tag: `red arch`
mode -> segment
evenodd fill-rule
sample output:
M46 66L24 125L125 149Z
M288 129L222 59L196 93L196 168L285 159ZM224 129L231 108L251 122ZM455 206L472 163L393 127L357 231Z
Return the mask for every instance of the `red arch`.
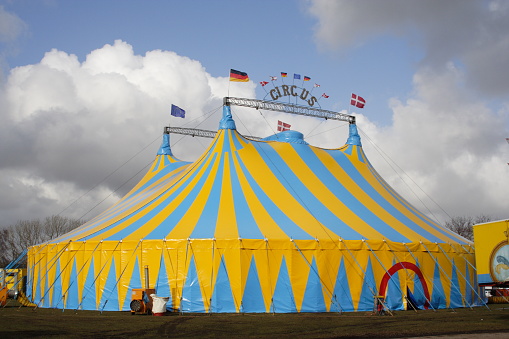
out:
M388 283L391 277L398 271L402 269L407 269L411 270L416 273L423 288L424 293L426 300L424 306L427 310L429 306L430 297L428 287L423 275L419 267L412 263L408 262L399 262L390 268L385 274L380 282L379 295L385 297Z

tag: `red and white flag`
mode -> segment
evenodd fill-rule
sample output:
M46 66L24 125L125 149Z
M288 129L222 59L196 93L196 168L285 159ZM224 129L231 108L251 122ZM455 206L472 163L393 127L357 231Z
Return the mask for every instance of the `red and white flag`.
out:
M276 81L277 80L277 76L270 76L271 81Z
M360 96L357 95L352 93L351 98L350 104L358 108L364 108L366 102L365 99Z
M291 125L278 120L278 124L277 128L278 132L290 130L291 126Z
M320 87L320 85L316 83L314 85L315 88Z
M260 83L262 87L268 84L270 82L265 81L261 81Z
M327 98L329 98L329 94L328 96L325 92L324 94L323 92L322 97Z

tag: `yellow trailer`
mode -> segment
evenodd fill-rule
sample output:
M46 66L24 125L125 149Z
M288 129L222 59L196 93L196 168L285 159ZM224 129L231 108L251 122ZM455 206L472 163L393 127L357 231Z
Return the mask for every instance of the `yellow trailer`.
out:
M26 281L27 269L6 269L0 268L0 306L5 306L8 299L17 299L22 305L27 306L36 306L25 296L26 285Z
M509 220L499 220L475 225L473 226L476 266L478 278L479 285L507 285L509 288Z

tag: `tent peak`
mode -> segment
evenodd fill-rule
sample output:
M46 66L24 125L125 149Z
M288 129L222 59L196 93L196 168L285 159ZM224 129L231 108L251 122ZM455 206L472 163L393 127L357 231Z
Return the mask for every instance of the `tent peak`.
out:
M157 151L157 155L168 155L173 156L170 146L170 142L169 135L170 131L169 127L165 127L164 129L162 143L158 152Z
M236 130L236 127L235 122L232 117L230 105L224 105L223 108L223 116L221 120L219 125L219 129L227 129Z
M362 147L360 135L358 133L357 129L356 124L350 124L349 127L349 136L347 140L346 144L351 145L353 145Z

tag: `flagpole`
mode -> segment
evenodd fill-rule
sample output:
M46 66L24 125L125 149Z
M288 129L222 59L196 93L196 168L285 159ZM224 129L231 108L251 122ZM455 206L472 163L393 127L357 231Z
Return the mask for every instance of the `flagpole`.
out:
M228 80L228 84L227 97L231 96L229 95L231 80L230 82L230 78L231 70L230 73L229 73L227 78Z
M346 111L348 111L348 115L350 115L350 111L351 101L349 104L347 99L348 106L348 110ZM353 93L351 93L351 94L350 101L353 95Z

